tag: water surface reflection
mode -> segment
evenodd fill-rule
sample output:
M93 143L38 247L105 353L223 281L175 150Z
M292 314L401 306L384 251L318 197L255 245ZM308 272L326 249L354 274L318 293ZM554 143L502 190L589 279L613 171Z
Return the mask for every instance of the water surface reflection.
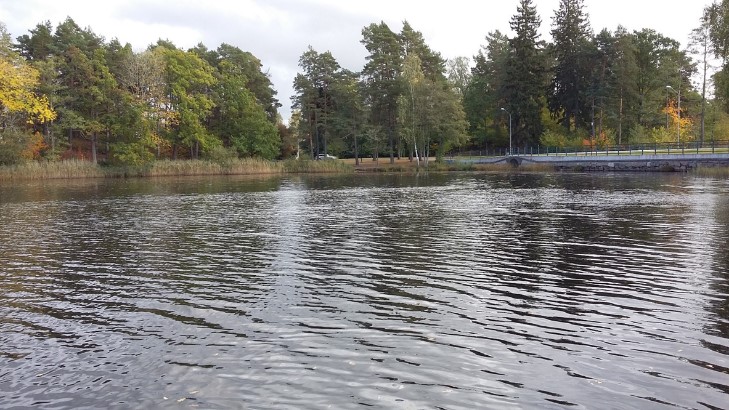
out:
M543 408L569 406L588 408L723 408L729 400L729 185L724 181L660 175L467 174L463 175L322 177L269 179L215 178L47 183L0 187L0 401L3 407L43 404L54 407L149 407L188 405L206 408L349 408L363 406L394 408Z

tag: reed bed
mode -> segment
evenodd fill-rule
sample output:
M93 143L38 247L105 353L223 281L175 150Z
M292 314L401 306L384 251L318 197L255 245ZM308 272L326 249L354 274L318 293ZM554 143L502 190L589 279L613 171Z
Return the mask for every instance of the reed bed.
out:
M699 167L695 169L694 174L699 176L706 177L718 178L729 179L729 167L725 166L719 166L715 167Z
M66 179L79 178L102 178L107 175L102 168L88 161L76 160L72 160L39 162L35 161L14 165L0 167L0 181L16 180Z
M138 176L150 176L154 177L167 176L219 175L273 174L279 174L284 172L284 169L280 162L269 161L258 159L247 158L249 159L237 159L227 162L216 162L201 160L179 160L175 161L167 160L157 161L152 164L152 166L137 173Z
M19 165L5 166L0 166L0 181L23 180L94 178L154 177L175 176L231 175L283 174L290 173L350 173L354 171L353 167L338 160L324 161L302 160L272 161L250 158L216 162L204 160L161 160L144 167L119 167L95 165L88 161L76 160L68 160L52 162L27 162Z
M320 161L310 160L298 160L291 159L282 162L284 172L289 173L350 173L354 172L354 167L340 160L324 160Z

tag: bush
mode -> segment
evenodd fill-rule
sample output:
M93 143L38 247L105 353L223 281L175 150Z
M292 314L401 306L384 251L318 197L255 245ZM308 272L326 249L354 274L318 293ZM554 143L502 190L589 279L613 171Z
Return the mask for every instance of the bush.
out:
M648 141L644 142L657 143L670 143L676 141L676 134L675 130L667 129L664 127L660 127L658 128L654 128L650 130L649 135Z
M0 133L0 165L14 165L23 163L27 160L31 160L39 157L39 152L44 146L42 137L38 134L32 134L16 129L10 128Z
M578 133L567 134L550 130L546 130L542 135L540 139L541 145L548 147L555 147L564 148L568 147L573 148L581 147L583 143L583 137Z
M155 158L148 148L147 145L141 142L135 142L131 143L116 143L111 146L110 154L110 163L117 166L143 168L151 165Z
M653 143L654 141L650 131L646 130L644 126L637 125L630 130L629 135L629 140L631 144L649 143Z
M231 169L234 163L238 158L237 151L233 148L226 148L221 145L217 145L208 150L205 155L205 159L218 165L224 170L228 170Z

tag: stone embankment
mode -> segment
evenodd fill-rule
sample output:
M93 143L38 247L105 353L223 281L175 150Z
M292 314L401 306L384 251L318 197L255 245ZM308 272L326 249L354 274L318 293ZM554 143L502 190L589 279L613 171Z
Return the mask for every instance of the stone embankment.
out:
M495 158L486 158L455 161L479 164L490 164L504 163L516 167L533 165L552 166L558 170L606 172L614 171L637 172L684 172L701 167L729 167L729 154L659 154L657 155L610 155L578 156L561 155L547 156L542 155L536 156L514 156Z
M555 169L562 170L595 171L599 172L608 171L655 172L684 172L701 167L729 166L729 154L674 154L670 155L616 155L577 157L562 156L546 157L519 157L519 165L530 163L554 165ZM509 162L514 166L514 161Z

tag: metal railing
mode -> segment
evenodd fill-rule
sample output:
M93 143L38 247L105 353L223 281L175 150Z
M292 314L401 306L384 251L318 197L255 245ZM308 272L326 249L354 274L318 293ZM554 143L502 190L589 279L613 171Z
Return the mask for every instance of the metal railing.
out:
M693 154L713 154L722 153L729 154L729 139L721 141L694 141L678 143L646 143L613 145L601 147L597 146L556 147L540 146L531 146L513 147L511 156L599 156L622 155L656 155ZM477 150L469 150L465 151L455 150L445 155L450 158L487 157L498 157L509 156L508 147Z

